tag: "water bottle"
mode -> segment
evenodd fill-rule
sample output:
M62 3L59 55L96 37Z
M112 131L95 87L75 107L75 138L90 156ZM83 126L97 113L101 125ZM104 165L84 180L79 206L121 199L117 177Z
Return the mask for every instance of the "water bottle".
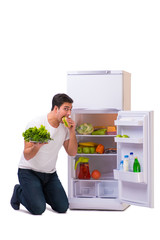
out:
M120 163L119 170L122 171L123 171L123 159Z
M130 156L126 155L124 157L123 170L125 171L129 171L129 157Z
M133 152L130 152L129 161L129 171L133 172L134 156Z

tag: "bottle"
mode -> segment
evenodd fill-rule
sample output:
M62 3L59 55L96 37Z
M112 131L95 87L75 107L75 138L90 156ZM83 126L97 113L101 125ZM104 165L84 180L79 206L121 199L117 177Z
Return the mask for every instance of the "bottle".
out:
M122 171L123 171L123 159L120 163L119 170Z
M141 169L140 164L137 157L136 157L134 161L133 168L133 172L141 172Z
M123 170L125 171L129 171L129 157L130 156L126 155L124 157Z
M134 156L133 152L130 152L129 161L129 171L133 172Z

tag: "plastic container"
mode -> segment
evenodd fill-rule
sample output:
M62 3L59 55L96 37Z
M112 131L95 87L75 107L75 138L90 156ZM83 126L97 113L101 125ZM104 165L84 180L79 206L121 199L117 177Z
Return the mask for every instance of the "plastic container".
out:
M116 126L107 126L107 135L117 135L117 133Z
M123 171L123 159L120 163L119 170L122 171Z
M125 171L129 171L129 157L130 156L126 155L124 157L123 170Z
M118 185L117 181L109 181L107 182L100 182L98 185L98 197L103 198L117 198L118 196Z
M130 152L129 161L129 171L133 172L134 156L133 152Z
M75 197L82 198L80 197L84 198L82 197L89 198L96 197L96 187L94 182L85 181L87 182L85 182L77 181L75 182L74 183L74 187Z

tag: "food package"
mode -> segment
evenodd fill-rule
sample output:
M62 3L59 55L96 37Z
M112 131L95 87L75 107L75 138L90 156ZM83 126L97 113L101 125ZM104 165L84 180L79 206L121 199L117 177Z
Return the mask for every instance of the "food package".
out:
M116 135L117 133L116 126L107 126L107 135Z

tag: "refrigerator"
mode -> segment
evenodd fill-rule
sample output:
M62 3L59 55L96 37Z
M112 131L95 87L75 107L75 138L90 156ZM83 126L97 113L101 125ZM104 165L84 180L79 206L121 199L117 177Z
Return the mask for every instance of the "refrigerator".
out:
M153 132L153 111L130 111L131 105L131 74L124 71L88 71L68 72L67 77L67 94L74 99L72 114L72 118L78 126L85 123L90 123L96 129L99 127L109 129L114 127L116 131L112 133L108 131L103 135L94 135L90 134L82 135L76 132L77 142L79 143L90 142L103 145L107 151L101 154L95 153L78 153L73 157L68 155L68 191L69 205L70 209L111 210L123 210L131 205L135 205L153 208L154 204L154 173L153 171L154 167L153 163L154 159ZM80 157L88 157L90 175L95 170L99 171L101 175L98 179L91 178L87 179L79 179L77 173L75 166ZM130 170L125 171L120 169L120 163L124 160L124 156L130 154L130 152L134 152L134 157L137 157L141 168L140 172L134 172ZM115 151L113 152L108 150L110 149Z

